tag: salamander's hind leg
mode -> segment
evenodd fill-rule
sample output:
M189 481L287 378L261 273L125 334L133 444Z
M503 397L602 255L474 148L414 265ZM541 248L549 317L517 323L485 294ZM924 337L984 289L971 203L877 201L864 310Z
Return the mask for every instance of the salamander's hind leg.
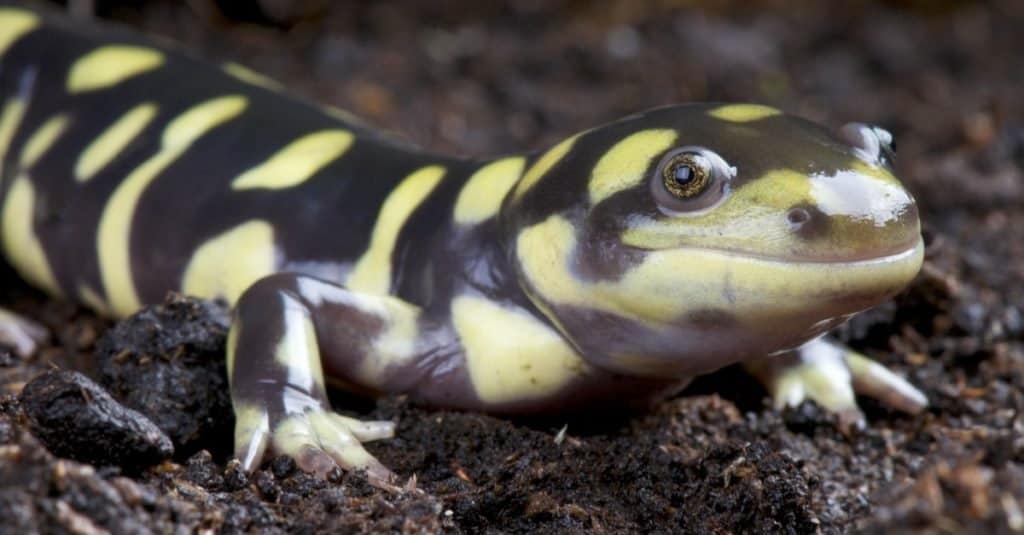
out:
M17 354L22 357L27 357L33 354L41 343L50 336L46 328L11 311L0 307L0 345L8 346Z
M927 397L903 378L865 356L837 343L819 337L792 351L779 355L775 355L747 363L747 369L762 381L771 393L776 407L795 406L805 400L813 400L827 410L837 413L843 426L860 425L864 417L856 404L855 393L873 397L894 408L911 414L921 412L927 405Z
M372 389L383 389L386 365L414 356L419 347L416 337L419 309L396 298L361 294L314 278L291 274L277 274L259 280L242 295L236 306L228 343L228 358L232 397L237 419L235 438L236 453L246 470L252 470L261 462L267 449L293 457L303 470L323 474L337 466L347 469L365 469L373 482L386 483L393 474L362 447L361 442L394 436L393 422L364 422L335 414L327 401L324 384L324 368L351 383ZM387 344L380 344L380 334L391 330L406 336L391 335Z

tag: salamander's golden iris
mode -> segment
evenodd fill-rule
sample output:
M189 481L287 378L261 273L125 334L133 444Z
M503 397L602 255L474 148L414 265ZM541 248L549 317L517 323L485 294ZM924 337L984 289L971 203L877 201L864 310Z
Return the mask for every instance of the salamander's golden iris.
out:
M837 412L856 415L854 388L911 412L927 403L916 389L867 358L819 338L828 328L898 292L919 271L923 250L915 202L890 171L892 139L883 130L854 123L835 132L760 104L694 104L656 109L577 134L539 152L479 160L427 153L387 138L342 111L319 107L283 94L281 85L236 64L215 66L117 28L86 25L0 2L0 242L5 257L25 279L55 295L77 300L103 313L122 317L174 290L233 303L233 319L227 343L228 372L237 420L235 446L244 467L252 470L270 450L294 456L304 469L365 468L377 482L390 474L360 443L393 434L391 422L363 422L334 413L326 399L326 377L367 391L403 393L431 405L502 412L553 411L650 402L677 390L695 375L741 361L764 380L779 405L812 399ZM2 313L0 334L23 353L31 351L36 332L22 319Z
M659 166L661 181L660 188L655 179L655 194L661 206L670 212L683 212L707 208L719 201L728 191L729 182L735 173L735 169L730 167L722 158L710 150L700 147L684 147L665 154ZM662 192L667 191L668 197Z
M673 155L668 162L663 173L665 187L674 195L682 199L691 198L704 192L710 184L712 172L710 163L706 157L695 151L688 150L679 154Z

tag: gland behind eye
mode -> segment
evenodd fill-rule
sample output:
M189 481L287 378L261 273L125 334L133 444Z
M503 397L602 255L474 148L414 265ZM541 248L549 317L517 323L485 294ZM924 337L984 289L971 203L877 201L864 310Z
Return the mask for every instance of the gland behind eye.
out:
M862 123L847 123L839 129L838 134L841 139L852 146L858 158L868 162L889 166L893 164L895 149L895 142L891 133L880 127L867 125Z
M652 193L659 207L668 214L673 215L705 209L719 202L728 190L728 184L735 172L722 158L710 150L699 147L684 147L670 152L663 157L651 182Z

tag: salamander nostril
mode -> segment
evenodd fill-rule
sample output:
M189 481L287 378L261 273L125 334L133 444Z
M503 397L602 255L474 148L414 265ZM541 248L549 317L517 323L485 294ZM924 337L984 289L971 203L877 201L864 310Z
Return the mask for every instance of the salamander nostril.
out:
M792 228L797 229L807 223L811 218L811 214L807 209L799 207L790 209L787 213L787 220L790 224Z
M807 240L812 240L820 238L826 234L830 226L830 218L820 211L817 207L807 204L803 204L790 207L787 211L785 216L791 232L799 238Z

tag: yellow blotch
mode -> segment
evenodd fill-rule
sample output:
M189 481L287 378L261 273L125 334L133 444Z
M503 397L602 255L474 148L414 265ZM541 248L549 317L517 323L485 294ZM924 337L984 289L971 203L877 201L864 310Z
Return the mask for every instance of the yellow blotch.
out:
M21 160L21 169L30 169L49 149L65 131L68 125L68 116L61 114L53 117L48 120L37 130L30 137L26 142L22 151Z
M513 195L513 200L517 201L523 197L539 180L567 154L574 145L580 134L577 134L559 143L549 150L536 161L523 176L516 186Z
M31 180L24 173L14 180L7 193L2 212L2 236L6 257L25 280L53 295L61 295L60 289L49 265L43 245L35 234L34 223L34 211L35 193Z
M0 176L3 176L3 164L6 159L6 153L24 115L26 107L23 99L17 98L12 98L7 101L0 116Z
M66 84L69 93L78 93L107 88L144 73L160 67L165 61L164 53L154 49L130 45L106 45L93 50L76 61L71 67Z
M722 120L739 123L757 121L769 117L782 114L778 109L768 106L756 104L729 104L710 110L707 114Z
M138 200L151 182L205 133L241 114L248 105L247 98L237 95L230 95L209 100L186 111L170 122L163 132L160 150L137 168L121 182L108 201L99 223L97 245L101 276L114 314L125 316L135 311L141 304L133 282L130 252L130 232Z
M404 364L417 355L417 344L419 337L418 319L420 314L420 309L405 302L389 296L359 296L358 304L362 303L360 310L367 314L373 314L373 309L382 310L382 314L377 314L385 323L383 330L372 342L371 357L363 359L357 372L359 377L368 385L380 384L387 371ZM374 306L367 303L370 299L374 300Z
M292 187L302 183L307 180L325 166L345 153L354 141L354 135L344 130L325 130L306 135L292 142L265 161L234 179L230 187L235 190L258 188L277 189Z
M484 403L506 403L544 398L553 394L588 372L588 366L557 332L519 308L508 308L481 297L460 295L453 300L451 313L454 326L463 345L469 375L478 396Z
M8 7L0 8L0 55L4 54L11 46L23 36L37 28L40 22L38 15L21 9Z
M457 223L465 225L475 224L495 216L500 209L502 202L521 175L525 164L525 157L508 157L488 164L474 173L463 187L456 201L454 212L454 218Z
M811 194L811 182L808 176L790 169L779 169L770 171L732 192L724 202L705 213L674 219L636 218L622 234L622 243L642 249L664 249L683 246L728 249L741 249L758 250L768 256L774 252L781 256L788 255L791 248L798 246L803 240L793 235L786 220L785 212L794 205L801 204L815 205L815 201Z
M416 209L429 195L440 182L445 173L445 168L435 165L423 168L411 174L402 181L386 199L379 213L367 251L358 260L346 283L347 287L356 291L381 295L386 294L390 291L392 268L391 259L398 236L404 224Z
M811 202L810 192L811 184L809 176L791 169L777 169L769 171L739 188L726 202L735 204L728 207L734 210L733 216L755 204L781 209L787 209L795 204L803 202Z
M183 293L208 298L223 297L233 304L241 294L256 281L274 272L277 258L273 229L267 221L251 220L226 231L208 240L195 251L183 275L182 286Z
M250 84L274 91L278 91L282 89L282 85L275 80L267 76L252 70L249 68L240 64L232 62L228 62L223 65L224 71L235 78L244 82Z
M634 133L620 141L604 154L595 166L588 186L591 204L596 204L619 192L636 186L642 182L652 159L672 146L678 136L677 131L666 129L653 129Z
M616 281L589 282L578 279L570 270L576 245L574 229L565 218L554 216L523 230L517 239L517 258L534 295L550 303L610 312L620 316L655 325L659 322L670 322L689 311L713 309L730 310L746 320L760 315L802 310L821 303L823 296L835 294L841 295L855 290L864 292L879 291L910 280L920 267L922 247L880 262L873 260L858 262L794 262L768 259L697 247L675 248L648 252L642 261Z
M571 223L561 216L551 216L547 220L522 230L516 240L516 255L523 271L534 290L546 301L563 304L585 304L585 297L580 290L582 284L569 270L569 259L576 247L575 229Z
M156 116L158 109L156 104L150 102L137 105L119 118L93 141L82 153L76 164L74 172L76 181L81 182L86 182L123 152L130 143L135 140L145 127L149 125Z
M35 233L35 193L33 185L27 174L20 174L12 183L3 205L2 216L2 238L7 257L22 277L53 295L60 295L61 291L47 259L45 249ZM66 129L68 120L63 114L51 118L30 136L21 153L20 164L21 169L29 169L46 152ZM11 101L5 110L4 117L0 119L0 137L11 137L23 110L19 101Z
M275 360L286 372L288 384L297 389L311 391L323 388L323 373L319 349L316 337L315 327L309 317L309 311L296 299L289 297L283 297L284 302L283 319L284 329L274 353ZM288 412L293 412L295 408L286 406L283 408Z

